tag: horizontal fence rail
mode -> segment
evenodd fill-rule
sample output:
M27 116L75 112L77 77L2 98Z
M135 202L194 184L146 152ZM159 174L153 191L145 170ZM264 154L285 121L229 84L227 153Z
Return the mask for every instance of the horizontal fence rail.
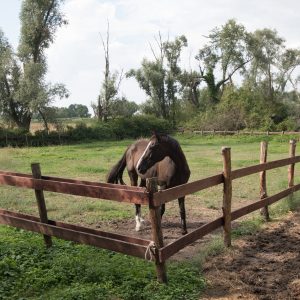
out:
M223 174L219 174L207 178L188 183L181 185L165 190L161 190L153 195L154 203L156 205L160 205L167 202L171 201L183 196L197 192L220 184L224 182ZM255 165L234 170L231 173L231 178L232 180L240 178L247 176L264 171L286 166L300 162L300 156L295 156L295 157L283 159Z
M154 204L158 206L162 204L189 194L197 192L222 183L223 181L223 174L219 174L214 176L188 183L181 185L165 190L161 190L153 195L153 200Z
M47 235L52 236L66 240L77 242L102 248L142 258L144 258L148 246L150 241L132 238L115 234L111 234L107 232L103 232L96 230L83 227L49 220L49 224L41 223L38 218L28 215L13 212L5 210L0 210L0 224L4 224Z
M64 178L60 177L46 176L41 176L41 179L62 182L67 182L71 183L89 185L103 187L107 187L117 189L123 189L135 191L141 191L146 192L146 189L142 187L129 186L125 185L107 183L97 182L86 181L74 179ZM21 177L33 178L32 174L18 173L14 172L2 171L0 169L0 174Z
M235 179L247 176L253 174L268 170L269 170L281 167L288 166L288 165L300 162L300 156L295 156L295 157L278 160L264 163L252 166L239 169L235 170L232 171L232 179Z
M149 195L145 188L129 187L122 185L113 185L82 181L52 177L48 177L42 176L42 179L36 179L31 176L33 175L0 171L0 185L7 185L25 188L48 191L87 197L110 200L113 200L121 202L126 202L138 204L149 204Z
M186 132L190 132L195 134L208 135L215 135L213 134L220 135L267 135L265 136L272 135L299 135L300 133L299 131L279 131L275 132L271 131L248 131L240 130L242 131L236 130L237 131L229 130L198 130L184 129L180 129L176 132L182 133Z

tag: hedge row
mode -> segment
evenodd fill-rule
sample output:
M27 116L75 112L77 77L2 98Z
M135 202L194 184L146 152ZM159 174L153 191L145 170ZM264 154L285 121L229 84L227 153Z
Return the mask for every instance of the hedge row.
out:
M52 145L67 144L98 140L120 140L126 138L132 138L137 139L137 138L150 136L152 131L164 132L167 133L171 131L171 126L168 121L149 116L136 116L129 118L121 118L110 121L106 123L98 123L89 127L84 123L79 123L74 127L68 126L64 131L52 131L48 133L45 131L38 131L33 134L19 130L15 130L0 128L0 147L9 146L17 147L28 146L35 146Z

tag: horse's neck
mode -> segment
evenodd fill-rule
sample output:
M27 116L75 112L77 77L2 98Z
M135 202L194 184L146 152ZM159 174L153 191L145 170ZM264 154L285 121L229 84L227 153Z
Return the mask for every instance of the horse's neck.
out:
M185 156L180 146L179 145L174 143L175 144L171 144L169 151L169 156L173 161L175 164L177 171L175 175L182 177L183 182L184 181L189 179L190 174L190 170Z

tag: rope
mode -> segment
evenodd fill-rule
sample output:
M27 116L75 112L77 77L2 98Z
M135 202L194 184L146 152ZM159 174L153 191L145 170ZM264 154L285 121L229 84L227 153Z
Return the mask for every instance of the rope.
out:
M154 260L156 246L154 242L152 241L151 241L148 246L145 253L145 260L152 261Z

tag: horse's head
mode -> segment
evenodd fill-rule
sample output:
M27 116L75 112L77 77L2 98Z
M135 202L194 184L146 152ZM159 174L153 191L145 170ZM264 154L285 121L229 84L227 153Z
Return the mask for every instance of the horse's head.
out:
M168 138L166 135L160 134L155 133L150 139L148 144L144 152L140 158L137 164L137 169L140 174L145 174L149 168L150 168L156 163L164 159L168 154L167 148L166 146L166 142Z

